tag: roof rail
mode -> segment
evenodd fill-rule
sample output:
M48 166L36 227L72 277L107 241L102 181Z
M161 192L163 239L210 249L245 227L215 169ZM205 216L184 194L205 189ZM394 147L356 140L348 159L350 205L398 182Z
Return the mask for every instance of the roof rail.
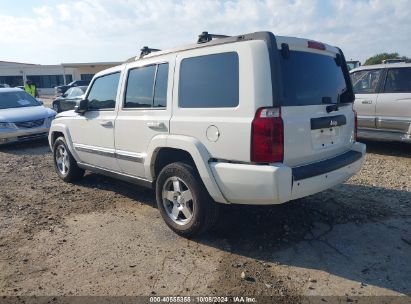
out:
M198 37L197 43L199 44L208 42L212 40L214 38L226 38L231 36L216 34L209 34L209 33L205 31L206 32L202 32Z
M162 51L159 49L149 48L148 46L144 46L141 50L140 57L138 58L142 58L146 55L150 54L151 52Z

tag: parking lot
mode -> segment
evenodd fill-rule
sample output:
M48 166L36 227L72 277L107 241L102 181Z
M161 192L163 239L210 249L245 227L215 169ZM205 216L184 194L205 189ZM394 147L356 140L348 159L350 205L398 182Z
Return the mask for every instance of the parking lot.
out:
M200 239L188 240L177 236L165 226L156 208L154 192L98 175L89 173L78 184L65 184L55 174L47 141L0 147L0 294L5 295L279 295L296 297L301 295L342 296L411 294L411 153L410 146L404 144L367 142L368 152L365 165L360 173L344 184L319 194L283 205L266 207L224 206L221 219L216 230Z

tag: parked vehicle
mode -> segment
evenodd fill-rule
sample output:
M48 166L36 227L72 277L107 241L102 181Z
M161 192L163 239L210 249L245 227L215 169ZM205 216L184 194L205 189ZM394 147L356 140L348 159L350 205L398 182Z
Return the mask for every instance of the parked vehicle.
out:
M376 65L364 66L350 72L356 98L354 107L358 114L358 133L359 137L371 139L401 141L411 142L411 63L395 63L397 64Z
M81 86L88 86L90 82L89 80L76 80L66 85L59 86L55 87L56 93L57 95L61 95L65 93L69 88Z
M44 107L41 102L32 97L31 95L17 88L6 88L4 89L0 89L0 144L11 143L11 142L32 140L47 137L51 122L57 113L52 110Z
M349 71L356 68L361 66L361 62L356 60L350 60L352 61L347 61L347 66Z
M0 84L0 88L9 88L11 87L7 84Z
M86 169L155 189L158 208L167 225L179 235L194 236L212 227L218 216L219 204L254 204L258 205L279 204L319 192L345 181L360 169L364 159L365 145L355 141L355 115L353 109L354 95L343 53L337 48L318 42L296 38L275 36L267 31L213 40L214 35L202 33L197 44L164 51L155 51L145 47L140 57L133 58L124 64L101 72L95 75L84 99L79 102L74 111L60 113L52 125L49 137L57 173L62 180L69 182L82 177Z
M58 113L62 112L63 111L73 110L75 106L77 101L82 99L87 89L87 86L79 86L77 87L73 87L69 89L62 95L54 100L53 100L52 104L52 108Z
M383 65L384 64L401 63L406 63L410 61L405 58L390 58L392 59L388 59L382 60Z

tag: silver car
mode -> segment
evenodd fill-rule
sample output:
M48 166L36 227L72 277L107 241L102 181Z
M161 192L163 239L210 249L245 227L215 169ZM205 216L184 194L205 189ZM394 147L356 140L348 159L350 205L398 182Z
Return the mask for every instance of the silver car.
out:
M386 140L411 142L411 63L397 63L393 64L385 64L364 66L350 71L355 97L354 109L358 112L358 136L362 138L381 140Z
M27 93L18 88L0 88L0 144L38 139L47 137L51 123L55 116L56 112L43 106L41 102L37 100Z

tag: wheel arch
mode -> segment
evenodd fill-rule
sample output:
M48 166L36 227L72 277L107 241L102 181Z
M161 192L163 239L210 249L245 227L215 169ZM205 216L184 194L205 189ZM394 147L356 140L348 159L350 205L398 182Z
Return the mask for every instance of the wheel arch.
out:
M146 153L152 157L145 160L145 172L147 177L151 180L155 180L160 170L166 165L175 161L185 161L189 163L192 163L199 174L206 188L210 195L215 201L223 203L228 203L221 192L215 180L208 163L211 157L208 151L202 143L197 139L192 137L177 135L161 135L153 138Z
M73 145L72 138L68 129L66 125L62 124L54 124L54 122L49 132L49 136L48 138L49 142L49 146L53 152L53 146L55 141L58 137L63 136L66 140L67 145L71 153L77 162L81 161Z

